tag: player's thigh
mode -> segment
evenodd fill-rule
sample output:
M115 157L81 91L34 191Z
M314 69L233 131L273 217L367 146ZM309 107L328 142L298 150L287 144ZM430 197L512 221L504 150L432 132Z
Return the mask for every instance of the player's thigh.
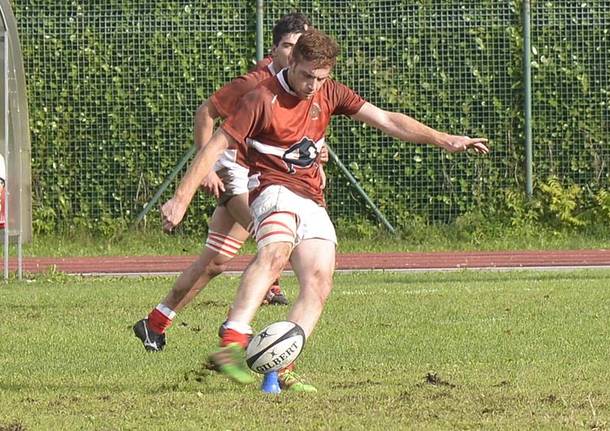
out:
M217 206L208 224L209 230L219 234L233 238L239 241L243 242L247 239L249 235L247 231L233 216L226 206L222 205Z
M332 241L325 239L312 238L301 241L293 250L290 262L298 278L301 285L307 284L326 283L331 282L335 266L336 245Z
M248 193L243 193L232 197L226 202L225 207L231 215L235 221L242 225L242 227L247 228L251 221L251 216L248 201Z

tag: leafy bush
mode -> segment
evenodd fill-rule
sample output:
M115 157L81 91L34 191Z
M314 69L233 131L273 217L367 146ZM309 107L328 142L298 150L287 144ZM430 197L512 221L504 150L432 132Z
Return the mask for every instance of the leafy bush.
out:
M488 157L447 154L432 148L403 144L348 119L336 118L327 139L370 197L397 228L412 232L413 218L428 223L463 221L481 208L517 228L540 222L559 227L579 228L607 218L610 154L608 117L610 0L595 2L533 2L534 156L536 178L549 178L538 185L533 200L523 196L524 182L521 1L485 0L474 2L437 1L387 2L352 0L337 2L272 0L265 2L265 28L293 8L307 13L316 25L338 38L343 48L335 76L381 108L404 112L440 130L489 138L493 153ZM246 71L254 61L254 2L222 1L192 3L177 1L138 2L113 0L105 2L60 2L56 0L23 0L13 4L20 32L28 81L33 157L34 228L41 233L72 227L111 232L131 221L138 214L192 143L192 116L200 102L229 79ZM366 222L376 218L338 168L330 163L328 197L330 214L344 226L362 226L357 235L367 234ZM202 196L193 203L184 231L202 234L214 201ZM175 181L160 199L168 199ZM270 32L266 31L266 45L270 46Z

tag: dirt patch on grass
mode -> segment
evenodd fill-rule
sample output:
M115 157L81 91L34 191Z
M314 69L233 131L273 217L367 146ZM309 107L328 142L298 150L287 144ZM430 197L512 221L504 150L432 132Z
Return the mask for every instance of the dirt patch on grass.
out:
M425 382L430 385L454 388L456 387L456 385L452 383L441 378L437 373L433 372L429 372L425 377Z
M225 308L229 306L231 304L227 301L221 300L203 300L193 305L193 308L198 309L204 309L216 307Z
M208 362L203 362L200 369L192 369L184 373L184 381L188 382L189 381L195 381L199 383L202 383L208 378L215 374L215 366Z
M193 332L201 332L202 330L202 328L198 326L193 326L191 327L189 323L184 321L183 321L179 323L178 327L188 329Z
M7 424L0 424L0 431L26 431L26 427L18 422L13 422L15 423Z
M367 379L362 381L348 382L337 383L332 385L332 389L345 389L362 388L372 386L377 386L382 384L381 382L370 380L372 379Z

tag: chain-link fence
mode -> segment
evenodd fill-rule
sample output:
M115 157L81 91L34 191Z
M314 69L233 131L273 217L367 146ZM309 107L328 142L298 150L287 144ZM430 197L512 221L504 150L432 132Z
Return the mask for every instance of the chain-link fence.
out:
M566 178L584 188L609 187L610 180L610 1L576 2L566 1L556 2L533 2L532 19L533 117L533 132L535 137L534 158L534 170L541 177L553 175L561 179Z
M148 2L118 1L89 3L28 0L14 4L23 45L31 109L35 226L42 230L69 224L87 227L134 218L192 143L192 117L197 106L223 83L250 68L255 52L255 1L168 1ZM346 118L335 118L329 133L329 143L388 219L399 228L415 217L428 221L447 221L498 196L499 189L523 189L522 38L520 1L475 0L395 1L386 0L302 1L264 1L265 43L270 46L272 24L284 14L297 9L309 15L314 24L337 38L343 51L334 76L380 107L407 113L433 127L454 133L489 137L493 150L489 157L446 154L435 149L398 142ZM553 174L588 187L607 187L609 177L608 78L610 0L583 3L566 1L536 2L533 12L534 76L534 170L538 179ZM328 198L331 215L335 220L375 219L354 188L332 164ZM208 214L214 202L200 196L191 211L191 227ZM161 199L168 198L175 182Z
M489 187L504 186L507 168L518 163L517 154L507 143L513 139L518 126L513 110L519 73L512 65L519 60L516 29L520 17L511 2L484 1L472 2L454 1L424 2L385 1L329 2L295 2L290 3L308 14L315 25L333 34L342 45L342 57L336 69L335 77L353 88L369 101L385 109L404 112L437 129L474 136L487 136L494 144L494 151L489 159L447 154L434 149L405 144L379 133L364 129L349 119L341 118L333 120L331 144L371 197L394 224L400 225L413 216L420 216L428 220L449 220L472 207L489 192ZM332 175L329 204L332 215L348 217L366 212L352 187L340 175ZM282 12L281 1L267 2L266 27L270 27Z

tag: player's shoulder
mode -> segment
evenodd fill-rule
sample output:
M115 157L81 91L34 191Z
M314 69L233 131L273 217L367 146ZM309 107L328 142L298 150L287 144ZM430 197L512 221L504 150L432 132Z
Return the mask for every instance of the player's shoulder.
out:
M243 97L250 101L253 101L259 99L262 101L269 101L274 98L277 93L275 82L275 77L271 76L261 81L260 81L258 85L246 93Z
M253 82L257 83L262 81L272 76L271 72L266 68L265 69L255 70L249 72L235 79L244 82Z
M269 57L266 57L261 60L257 61L255 65L250 69L250 72L258 71L259 70L268 69L269 65L273 62L273 60L271 56L267 56Z
M322 92L325 97L331 97L353 92L353 90L345 84L342 83L332 78L327 79L322 88Z
M334 90L334 91L339 90L345 89L352 90L347 85L339 81L334 78L330 78L326 80L325 85L327 89Z

